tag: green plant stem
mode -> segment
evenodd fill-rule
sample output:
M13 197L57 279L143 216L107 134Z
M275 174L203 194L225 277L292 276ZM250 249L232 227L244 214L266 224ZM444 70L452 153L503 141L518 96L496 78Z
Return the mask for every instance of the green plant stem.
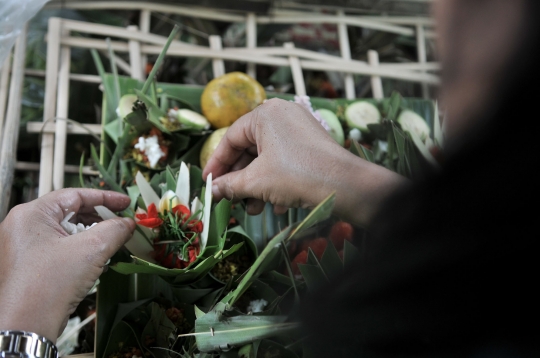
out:
M164 59L164 57L173 39L179 31L179 26L175 25L169 36L165 45L154 64L152 69L143 87L141 93L146 94L149 88L153 81L156 74Z

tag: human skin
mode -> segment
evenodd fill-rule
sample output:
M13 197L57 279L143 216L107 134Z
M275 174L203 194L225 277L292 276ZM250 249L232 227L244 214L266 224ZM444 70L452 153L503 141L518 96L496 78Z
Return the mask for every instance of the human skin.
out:
M336 195L335 213L344 219L366 226L379 205L396 188L407 181L405 178L378 165L360 159L336 143L324 129L307 110L297 104L279 99L271 99L237 120L227 131L204 169L203 178L212 173L216 178L213 182L213 193L217 201L223 197L235 200L249 198L248 211L251 215L262 211L262 202L270 202L278 208L278 212L289 207L313 208L334 191Z
M59 224L68 213L75 212L74 222L81 222L86 225L100 221L94 210L94 206L103 205L114 211L121 211L131 203L129 197L118 193L91 189L63 189L48 194L31 202L14 207L0 225L0 330L25 330L41 335L54 342L65 327L70 316L85 297L103 271L107 261L130 238L135 227L134 220L127 218L121 218L103 221L86 231L75 235L69 235Z
M262 201L275 204L277 212L283 212L288 207L313 207L332 192L336 192L335 213L346 220L367 228L384 200L407 181L404 177L354 156L333 142L311 115L297 105L286 101L274 99L265 103L236 121L228 130L204 169L203 178L213 172L213 193L216 198L248 199L248 213L255 214L263 210ZM473 127L483 108L491 100L492 88L500 84L500 72L515 49L523 12L523 1L491 0L470 1L466 0L440 0L435 2L434 13L439 35L438 52L443 68L443 82L441 94L446 115L443 121L446 139L451 144L456 144Z

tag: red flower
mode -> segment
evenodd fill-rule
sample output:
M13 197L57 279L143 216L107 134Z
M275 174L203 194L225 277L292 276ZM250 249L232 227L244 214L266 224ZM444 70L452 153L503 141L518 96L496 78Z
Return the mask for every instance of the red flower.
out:
M159 217L157 209L154 203L153 203L149 205L147 209L148 209L147 213L140 213L135 215L138 220L138 224L150 228L156 228L160 226L163 222Z
M202 221L198 220L192 220L188 223L187 227L192 231L196 233L201 233L203 230L203 225Z
M191 216L191 212L190 211L186 206L182 205L178 205L174 207L173 206L172 213L175 214L181 218L183 223Z

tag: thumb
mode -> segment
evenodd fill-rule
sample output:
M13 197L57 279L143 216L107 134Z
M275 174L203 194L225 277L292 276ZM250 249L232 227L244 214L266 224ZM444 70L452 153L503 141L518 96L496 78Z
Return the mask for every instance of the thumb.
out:
M213 180L212 187L212 194L216 200L220 200L224 198L235 201L247 198L263 199L263 183L261 183L261 176L256 176L250 175L250 171L252 164L244 169L225 174Z
M131 238L135 227L135 222L129 218L116 218L106 220L101 222L84 232L77 234L77 240L72 240L77 246L77 250L81 250L87 257L91 257L95 263L101 267Z

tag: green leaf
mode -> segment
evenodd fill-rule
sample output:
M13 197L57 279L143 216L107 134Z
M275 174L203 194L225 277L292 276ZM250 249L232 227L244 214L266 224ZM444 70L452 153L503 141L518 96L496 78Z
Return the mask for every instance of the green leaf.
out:
M347 240L344 241L343 258L343 264L345 267L350 265L360 258L360 254L357 248L351 243Z
M285 323L287 316L264 316L244 315L232 317L226 317L223 315L226 305L220 302L209 312L195 321L195 333L188 334L180 336L195 336L198 349L202 352L207 352L227 350L236 346L242 346L255 340L273 336L280 333L286 333L299 327L299 323Z
M175 178L175 176L170 167L168 165L165 171L166 182L167 190L170 190L174 192L176 191L177 182Z
M220 240L225 230L229 223L231 207L231 202L223 198L215 207L212 214L210 218L210 226L207 246L220 246Z
M106 347L104 351L103 358L107 358L112 354L121 350L122 348L135 347L143 351L143 350L132 327L125 322L121 321L112 329L111 334L108 338L108 342Z
M163 348L169 348L170 344L169 340L173 335L176 328L173 322L167 317L164 309L159 304L155 302L151 302L148 307L151 313L149 321L143 330L142 337L152 337L156 339L155 343L152 345Z
M289 239L293 239L293 238L304 230L312 226L321 221L325 220L331 216L335 201L335 193L332 193L320 203L309 214L295 229L292 233Z
M97 291L97 300L99 307L97 311L96 328L96 344L95 357L109 357L105 353L106 349L109 344L113 345L117 344L118 340L114 339L111 330L116 314L118 303L129 301L129 278L117 273L112 270L109 270L101 275Z
M393 91L391 95L390 100L389 109L387 115L387 119L392 120L392 121L397 119L397 115L401 106L401 101L402 97L401 96L397 91Z
M315 291L324 284L328 282L328 281L323 271L320 266L316 265L302 264L298 264L298 267L302 275L307 286L309 291L313 292Z
M240 243L232 246L230 249L221 251L212 256L208 257L197 263L185 269L169 269L133 256L133 262L119 262L110 266L112 270L122 274L131 274L135 273L148 274L153 274L172 279L175 284L188 284L196 281L205 275L220 261L231 255L242 247L244 243Z
M343 263L339 256L339 255L335 247L332 243L329 243L326 248L320 260L320 264L322 268L328 277L335 276L343 271Z
M215 290L214 288L202 288L198 289L187 286L180 287L170 287L177 301L190 304L193 304L203 297Z
M146 304L147 303L151 300L151 298L147 298L147 299L140 300L133 302L122 303L118 304L118 307L114 321L111 328L113 328L120 322L131 312L142 305Z
M130 207L133 211L134 210L136 209L137 199L138 199L140 195L140 191L138 186L137 185L133 185L126 188L128 195L129 196L131 201Z
M179 26L175 25L168 38L167 41L154 64L154 65L143 87L142 92L146 93L150 86L153 82L157 73L157 72L163 61L166 53L169 47L179 30Z
M351 140L350 152L360 157L361 158L366 160L370 162L374 162L374 156L372 152L361 145L356 141L355 140Z
M135 92L139 98L145 105L147 108L147 119L157 128L164 133L170 134L170 132L162 123L160 119L168 115L160 109L155 102L141 91L135 88Z
M98 170L102 176L104 181L114 190L121 193L125 194L124 190L120 187L112 177L108 171L101 165L95 148L93 144L91 144L91 155Z

